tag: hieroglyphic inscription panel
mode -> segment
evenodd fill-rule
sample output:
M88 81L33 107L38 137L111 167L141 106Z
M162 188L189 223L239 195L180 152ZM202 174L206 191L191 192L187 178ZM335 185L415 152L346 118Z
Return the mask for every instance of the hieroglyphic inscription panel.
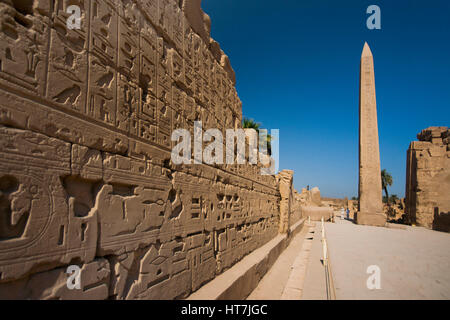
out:
M234 75L227 58L219 49L219 55L211 53L207 32L196 33L179 0L33 0L27 1L11 0L0 2L0 158L0 297L17 298L84 298L83 291L91 298L136 299L170 299L184 297L274 237L278 231L280 195L275 176L261 176L257 166L175 166L170 163L171 132L179 127L193 131L194 121L202 121L203 129L216 128L223 131L241 127L242 107L234 86ZM72 264L80 265L85 282L79 296L62 288L65 267ZM68 7L76 4L81 10L80 29L67 28ZM31 284L41 286L28 296L23 294Z

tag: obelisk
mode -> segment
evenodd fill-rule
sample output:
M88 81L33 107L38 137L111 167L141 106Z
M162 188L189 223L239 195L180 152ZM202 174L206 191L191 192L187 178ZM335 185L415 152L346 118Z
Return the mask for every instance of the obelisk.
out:
M377 118L375 86L374 66L372 53L366 41L363 48L360 65L360 90L359 121L359 203L356 221L358 224L378 226L384 226L386 223L386 217L383 212L380 161Z

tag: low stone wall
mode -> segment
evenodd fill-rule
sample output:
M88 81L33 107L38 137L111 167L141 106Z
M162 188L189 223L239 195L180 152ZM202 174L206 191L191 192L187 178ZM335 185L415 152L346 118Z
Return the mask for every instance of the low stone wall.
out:
M421 131L416 137L420 140L411 142L407 155L406 190L405 211L408 222L431 229L450 232L450 130L446 127L430 127Z
M329 207L322 207L306 206L302 206L301 208L302 212L302 216L307 219L310 218L312 222L313 221L320 221L323 217L325 222L326 221L330 221L333 216L333 208Z
M291 211L290 218L290 225L293 225L296 224L301 218L302 220L301 204L300 200L298 198L298 194L296 190L294 188L294 194L293 194Z
M257 249L250 254L231 268L210 282L188 297L188 300L242 300L247 298L258 285L260 281L273 265L283 251L290 243L297 233L301 231L305 223L305 219L301 219L290 227L289 233L280 234L263 246Z

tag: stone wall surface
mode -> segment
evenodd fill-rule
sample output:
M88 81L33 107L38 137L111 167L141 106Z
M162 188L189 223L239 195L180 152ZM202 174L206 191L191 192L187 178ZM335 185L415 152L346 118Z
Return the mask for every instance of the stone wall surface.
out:
M405 211L408 221L412 223L431 229L450 232L450 130L446 127L430 127L423 130L417 135L418 141L411 142L407 154L406 190Z
M312 204L315 206L320 206L322 205L320 191L318 187L315 187L310 190Z
M294 206L299 207L295 211L301 211L301 217L315 221L320 221L323 217L326 221L330 220L333 216L333 209L335 201L325 200L321 198L320 191L318 187L314 187L311 189L303 188L300 193L296 193L294 197L295 201Z
M310 190L306 188L302 188L301 193L297 193L296 196L301 205L306 206L306 205L311 206L317 206L321 205L320 191L318 187L315 187ZM314 189L314 194L313 192Z
M302 217L301 208L301 203L299 195L300 194L296 191L298 190L293 189L292 198L292 203L290 217L289 216L291 226L298 222Z
M308 206L302 206L302 209L301 207L303 217L310 219L312 221L321 221L323 217L325 222L326 221L330 221L333 217L333 213L334 211L332 207L328 207Z
M322 196L321 201L324 206L328 206L333 207L334 210L339 210L342 208L347 208L348 203L348 199L346 198L342 199L338 198L331 198L323 197Z
M353 220L356 214L357 214L358 206L358 200L348 200L347 207L349 210L349 218Z
M257 165L174 165L170 160L171 148L177 143L170 140L173 129L186 128L193 132L193 121L202 121L203 129L216 128L222 131L241 127L242 107L234 86L234 72L227 57L210 35L210 19L201 10L199 1L139 0L0 0L0 298L99 299L171 299L184 297L277 235L279 227L281 198L278 177L260 175ZM81 266L81 290L68 290L66 268L70 265ZM79 5L82 15L81 29L68 29L66 23L69 14L65 13L69 5Z
M293 176L294 172L291 170L284 170L279 173L279 189L281 197L280 206L280 214L279 233L284 234L289 232L291 211L293 207L294 196L293 181Z

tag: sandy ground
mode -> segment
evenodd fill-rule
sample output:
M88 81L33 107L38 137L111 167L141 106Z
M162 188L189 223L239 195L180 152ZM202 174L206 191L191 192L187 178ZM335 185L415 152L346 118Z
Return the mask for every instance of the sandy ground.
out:
M403 299L450 299L450 234L424 229L426 228L392 225L392 228L364 226L356 225L349 221L337 218L335 223L324 223L334 287L337 299ZM327 299L325 283L325 272L322 261L321 223L316 221L315 226L307 226L296 236L247 299L275 300L284 299L323 300ZM368 289L367 282L372 273L368 273L368 266L375 266L379 268L380 289Z
M328 242L333 275L337 299L450 299L450 234L417 227L405 227L405 229L395 229L380 227L360 226L344 220L337 218L335 223L325 223L325 231ZM367 272L367 268L372 265L378 266L380 271L380 289L368 290L367 285L367 279L372 275Z

